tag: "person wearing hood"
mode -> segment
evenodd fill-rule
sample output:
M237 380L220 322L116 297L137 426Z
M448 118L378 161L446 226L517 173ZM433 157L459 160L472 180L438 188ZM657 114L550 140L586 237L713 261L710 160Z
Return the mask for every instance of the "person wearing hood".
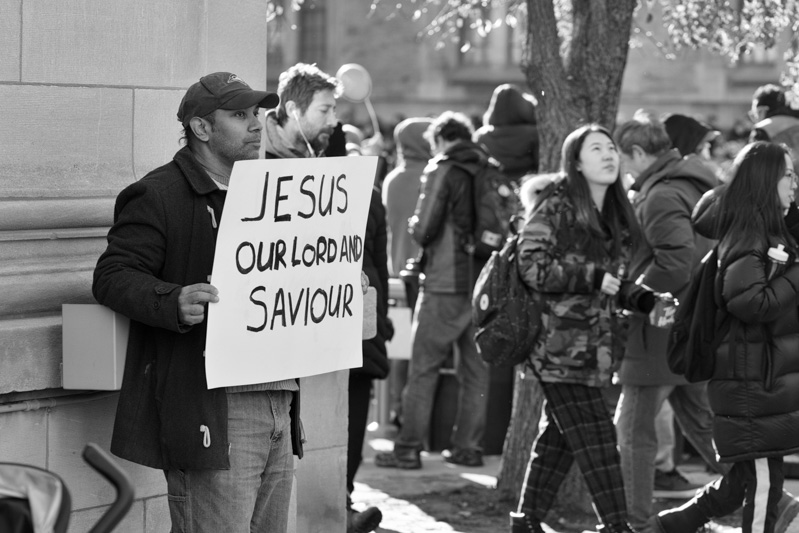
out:
M686 115L674 113L664 116L663 123L674 148L684 157L691 155L699 155L708 160L711 156L711 144L721 135L719 131L700 121Z
M408 232L408 221L413 215L421 187L421 177L428 162L432 156L429 143L423 135L434 119L423 117L415 117L403 120L394 128L394 138L397 154L397 165L386 177L383 183L382 196L385 207L388 226L389 274L393 277L399 277L409 259L418 258L420 248ZM389 387L390 419L396 425L401 425L401 393L407 381L409 361L405 359L390 359ZM418 286L413 283L405 283L406 297L409 308L413 309L417 295Z
M483 125L474 133L473 141L482 144L490 155L500 163L503 171L513 181L518 184L523 175L538 172L538 155L539 143L535 110L537 103L531 95L522 92L517 86L510 84L502 84L495 88L487 110L483 117Z
M299 63L280 73L277 91L280 96L280 104L265 114L265 159L323 157L338 122L336 115L336 99L343 93L343 85L340 80L323 72L315 65Z
M386 207L389 230L390 262L390 275L397 277L409 259L417 257L420 249L408 232L408 220L413 214L421 188L421 177L425 167L432 156L429 143L424 137L424 133L432 122L431 118L418 117L405 119L394 128L394 136L397 149L397 166L387 175L383 185L383 202Z
M674 148L663 124L652 114L639 109L631 120L620 125L615 134L624 168L636 179L631 187L633 208L644 235L643 243L635 250L628 278L659 293L670 293L679 299L689 283L691 272L712 245L710 240L696 234L690 223L691 211L702 195L719 183L715 175L697 155L684 157ZM631 316L625 356L619 371L622 393L616 412L616 422L628 508L632 525L644 532L651 531L652 498L656 475L654 465L658 446L655 427L656 415L667 398L687 439L710 465L717 466L712 441L712 415L709 407L704 383L690 384L682 377L672 373L667 364L668 329L653 326L646 315ZM671 472L659 474L668 477L677 485L688 488L690 484L674 467Z

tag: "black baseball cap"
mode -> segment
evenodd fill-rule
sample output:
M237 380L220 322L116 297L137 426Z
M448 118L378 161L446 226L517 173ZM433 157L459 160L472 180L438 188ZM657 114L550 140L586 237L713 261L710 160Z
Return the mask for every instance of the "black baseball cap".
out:
M203 117L218 109L232 110L243 109L256 105L262 108L275 108L279 102L279 96L275 93L252 90L249 85L236 75L228 72L216 72L202 77L188 89L181 102L177 114L177 118L185 127L193 117Z

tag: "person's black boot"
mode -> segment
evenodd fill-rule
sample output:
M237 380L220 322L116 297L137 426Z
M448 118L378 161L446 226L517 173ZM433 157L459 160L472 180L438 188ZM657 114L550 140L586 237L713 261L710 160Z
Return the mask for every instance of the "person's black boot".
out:
M710 517L706 516L699 508L694 499L681 506L673 509L662 511L655 517L655 523L659 533L693 533L707 522Z
M544 533L543 529L538 521L529 516L524 513L510 512L510 527L511 525L510 533Z
M351 509L347 511L347 533L367 533L375 531L378 527L382 519L382 512L376 507L370 507L361 512L356 511Z

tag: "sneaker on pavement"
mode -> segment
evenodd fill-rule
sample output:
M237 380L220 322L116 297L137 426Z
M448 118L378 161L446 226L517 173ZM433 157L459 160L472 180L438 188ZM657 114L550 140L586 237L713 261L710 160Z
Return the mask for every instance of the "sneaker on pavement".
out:
M422 465L418 452L408 456L398 456L393 452L383 452L377 454L375 457L375 465L379 467L388 468L395 468L412 470L415 469L421 469Z
M479 467L484 465L481 451L470 449L456 449L450 450L444 449L441 455L446 462L459 465L473 467Z
M370 507L361 512L349 510L347 518L347 533L368 533L376 530L382 520L382 512L376 507Z
M684 499L693 497L697 490L704 485L693 483L687 479L675 468L669 472L655 471L655 475L653 497L665 499Z

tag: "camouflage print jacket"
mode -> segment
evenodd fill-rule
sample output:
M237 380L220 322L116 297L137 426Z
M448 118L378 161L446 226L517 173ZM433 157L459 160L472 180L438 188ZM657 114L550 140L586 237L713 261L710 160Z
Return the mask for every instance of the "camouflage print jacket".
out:
M546 305L542 318L542 332L532 358L534 370L541 381L579 384L595 387L607 386L618 367L624 351L626 320L617 314L615 298L602 294L598 289L602 280L594 279L605 272L616 273L622 264L627 271L631 252L629 235L624 235L621 257L611 258L610 253L600 262L589 261L584 251L574 242L573 233L575 211L562 186L558 185L555 191L528 218L521 235L519 263L520 274L529 286L544 294ZM611 241L607 238L606 249L611 250Z

